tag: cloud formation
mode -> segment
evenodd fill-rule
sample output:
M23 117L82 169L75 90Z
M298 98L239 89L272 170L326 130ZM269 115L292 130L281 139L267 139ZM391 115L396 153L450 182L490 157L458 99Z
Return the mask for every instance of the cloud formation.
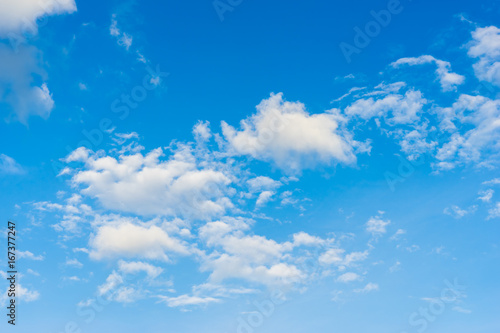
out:
M262 101L257 107L257 113L240 122L240 130L222 121L222 132L235 154L244 155L249 155L256 159L275 163L280 168L286 172L296 173L306 168L313 168L319 165L352 164L356 162L354 150L358 143L354 142L348 133L339 127L340 118L334 111L317 114L309 114L302 103L284 101L282 93L272 94L270 98Z
M500 28L493 26L487 27L478 27L471 33L473 40L468 45L468 55L473 58L477 58L477 62L473 66L476 75L478 79L486 81L500 87Z
M392 67L397 68L401 67L402 65L406 65L413 66L426 64L430 63L434 63L437 67L436 72L437 77L439 80L443 91L449 91L456 90L456 86L463 84L465 80L465 77L451 71L451 65L449 62L437 59L430 55L423 55L419 57L413 57L403 58L399 59L391 64Z
M15 1L0 1L0 37L12 37L16 34L27 32L32 34L36 34L38 30L37 20L45 16L60 14L71 14L77 10L76 4L74 0L19 0Z

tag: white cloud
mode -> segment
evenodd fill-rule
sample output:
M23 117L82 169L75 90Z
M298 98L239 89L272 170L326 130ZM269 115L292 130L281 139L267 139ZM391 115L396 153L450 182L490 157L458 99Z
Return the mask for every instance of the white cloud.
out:
M457 219L459 219L467 215L472 214L476 211L477 207L475 205L470 207L466 209L462 209L458 206L457 205L453 205L444 209L444 214L449 215Z
M250 192L256 192L266 190L272 190L276 189L282 185L282 183L278 181L276 181L271 178L264 176L258 176L247 181L249 188Z
M114 293L113 298L116 302L125 303L129 303L133 302L142 297L142 296L139 291L138 291L131 287L121 287Z
M389 270L391 273L395 272L399 270L401 266L401 264L398 260L396 263L389 268Z
M391 126L403 124L407 124L416 122L420 119L419 114L422 110L423 107L427 102L420 91L410 90L403 95L394 93L386 94L386 90L380 93L385 95L383 98L375 99L371 97L363 99L358 99L345 109L345 113L349 116L357 116L365 120L376 118L382 118Z
M500 184L500 178L496 178L489 181L486 181L481 184L485 185L496 185Z
M259 264L271 263L282 257L284 253L293 250L292 244L288 242L282 243L278 243L273 240L270 240L262 236L253 235L253 236L243 234L242 230L248 229L248 225L237 223L232 225L228 222L216 221L218 222L211 222L200 228L199 234L201 239L205 241L208 245L214 246L221 246L227 254L233 255L239 257L244 258L249 262Z
M0 97L1 95L0 106L9 112L7 120L17 120L25 124L30 116L35 115L44 118L48 118L54 106L52 95L46 83L46 74L42 68L42 57L38 49L26 43L26 35L36 35L38 31L37 19L51 15L72 13L77 10L75 0L22 0L12 1L2 0L0 4L0 38L9 38L11 45L0 44Z
M81 196L74 194L66 200L66 204L62 204L47 202L38 202L32 203L35 209L42 212L57 212L62 214L62 218L58 217L58 223L51 226L56 230L68 232L74 234L78 234L81 228L80 227L88 216L94 216L91 206L81 203ZM69 235L65 235L65 237L70 237Z
M402 229L398 229L394 235L389 239L394 240L396 240L402 235L406 234L406 230Z
M122 284L124 282L123 278L120 274L115 271L113 271L107 278L104 284L103 284L98 287L98 292L100 296L102 296L106 294L113 295L115 292L118 286Z
M426 64L431 63L435 63L437 67L436 72L437 77L438 77L443 91L449 91L456 90L457 86L462 84L465 80L464 76L457 74L451 71L451 65L449 62L437 59L432 56L428 55L423 55L419 57L402 58L390 64L392 67L397 68L404 64L412 66Z
M0 175L3 174L11 175L22 174L25 172L21 165L20 165L12 158L4 154L0 154Z
M339 264L343 263L343 253L346 251L342 249L333 248L335 249L330 249L328 250L319 257L319 262L326 265L333 264Z
M198 296L205 293L209 293L211 297L232 297L236 295L253 294L259 291L255 289L246 288L242 287L233 287L215 284L209 283L204 283L204 284L193 286L193 293Z
M245 235L244 231L249 229L249 225L241 219L227 219L223 221L211 222L200 228L199 237L206 245L215 248L212 254L202 257L201 271L211 271L209 282L217 284L228 279L241 279L256 283L272 286L295 283L306 277L293 263L294 257L290 254L295 246L289 242L280 243L262 236L252 235Z
M366 230L375 236L381 235L386 233L386 227L390 224L390 220L383 220L382 218L378 217L371 217L367 223L366 224Z
M98 260L107 258L122 257L134 257L152 259L168 260L167 252L178 254L188 254L188 249L178 240L170 236L162 229L157 226L140 226L127 221L123 221L113 225L105 225L98 228L95 236L93 236L89 243L91 248L90 257Z
M367 293L372 291L376 291L379 290L379 285L374 283L368 283L364 288L360 289L355 289L354 292L359 293Z
M264 205L269 201L270 201L275 192L271 191L263 191L259 196L256 202L257 207L258 206L262 206Z
M471 314L472 312L471 310L463 308L464 307L456 306L455 306L451 309L454 311L465 314Z
M36 48L29 46L21 46L15 51L4 44L0 44L0 77L0 94L2 98L0 101L0 105L4 104L8 106L4 109L11 111L8 119L14 119L26 124L29 117L33 115L41 117L45 119L48 118L54 106L54 101L46 83L44 82L46 75L41 66L40 56L39 52Z
M126 33L121 31L118 27L118 23L116 18L116 14L113 14L109 31L110 31L110 35L116 37L118 45L125 47L127 51L128 51L132 44L133 40L131 36Z
M30 290L24 287L20 284L18 284L17 287L17 294L19 298L23 301L27 302L31 302L39 299L40 295L39 291L34 290Z
M354 263L365 260L369 255L369 251L365 251L363 252L353 252L346 255L343 261L343 265L348 266L349 266Z
M212 134L210 130L210 125L208 121L203 122L199 121L193 128L193 134L196 140L196 141L200 142L207 141L212 137Z
M35 290L31 290L25 287L21 284L17 282L16 289L16 302L19 300L23 302L32 302L38 300L40 296L39 292ZM0 293L0 305L5 306L9 300L8 293L9 287L7 287L4 293ZM8 276L6 272L0 270L0 277L5 280Z
M351 272L347 272L338 277L337 280L339 282L346 283L356 281L361 279L361 278L358 274Z
M77 282L82 280L78 277L76 276L69 276L71 277L63 278L70 281L74 281Z
M312 246L321 245L325 243L326 242L322 239L318 237L309 235L308 233L304 232L298 232L300 233L295 233L293 236L293 245L296 246L304 246L302 245L308 246Z
M420 248L418 245L413 244L413 245L406 247L405 250L411 253L413 253L421 249Z
M205 305L211 303L215 303L220 302L220 299L209 297L202 297L186 295L180 295L182 296L174 297L162 296L158 296L162 302L166 303L170 307L183 307L193 305Z
M500 100L491 100L482 96L461 95L457 101L449 108L437 108L437 112L441 120L441 128L447 132L451 133L450 139L437 150L436 159L444 164L444 169L449 169L454 167L458 164L463 164L474 162L481 166L490 166L498 161L498 157L494 152L500 150Z
M42 1L38 0L24 0L8 1L4 0L0 2L0 37L20 37L20 33L27 32L32 34L36 34L38 30L37 19L46 16L58 14L72 13L76 11L77 8L74 0L46 0Z
M79 148L66 158L67 162L77 161L85 163L84 168L73 176L72 180L75 185L83 185L88 187L82 189L81 193L98 199L106 208L115 210L143 215L155 215L182 216L192 218L207 219L214 216L220 215L233 206L229 198L225 196L226 186L231 183L231 179L222 172L209 167L201 168L189 148L185 147L175 152L168 160L164 161L159 160L163 155L163 150L158 148L145 155L138 153L131 155L120 154L117 158L106 156L100 157L83 148Z
M473 58L477 58L478 62L473 65L475 73L478 79L486 81L496 85L500 87L500 29L494 26L490 26L482 28L478 27L472 33L473 40L468 44L468 55Z
M326 265L333 265L338 266L339 270L343 270L347 267L351 266L359 262L367 259L369 255L369 251L359 252L352 252L345 255L343 254L346 252L344 249L336 248L332 248L327 250L319 256L318 260L321 264Z
M494 208L492 208L488 211L489 215L488 215L487 219L499 218L500 216L500 202L497 202Z
M37 261L43 261L44 259L43 255L34 255L32 252L28 251L17 251L16 253L18 258L24 258Z
M495 191L491 189L487 189L489 190L481 191L479 193L480 197L478 197L478 199L484 202L490 202L491 198L492 199L494 192Z
M119 270L127 274L135 274L141 272L145 272L149 278L154 279L160 275L163 271L163 269L144 262L127 262L120 260L118 264L119 266Z
M238 130L222 121L222 131L232 150L235 154L249 155L256 159L273 162L280 168L288 172L298 172L306 168L313 168L319 165L329 165L338 163L353 164L356 160L353 149L356 144L347 132L339 128L339 116L333 112L309 115L302 103L284 101L281 93L279 94L272 94L270 98L262 101L257 107L257 113L241 122L241 130Z
M83 266L84 265L80 262L75 258L76 259L67 259L65 264L68 266L72 266L78 268L82 268Z

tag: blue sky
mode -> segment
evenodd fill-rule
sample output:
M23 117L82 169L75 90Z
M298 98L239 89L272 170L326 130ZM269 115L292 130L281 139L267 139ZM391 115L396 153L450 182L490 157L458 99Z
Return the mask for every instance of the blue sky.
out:
M2 329L24 332L306 332L498 332L500 197L500 93L500 6L494 1L359 1L291 3L286 1L106 2L63 0L25 0L14 3L0 0L0 101L2 143L0 147L0 205L4 222L15 220L18 232L18 322L15 328L2 321ZM6 278L7 261L1 258L0 277ZM4 310L8 300L5 292L0 298Z

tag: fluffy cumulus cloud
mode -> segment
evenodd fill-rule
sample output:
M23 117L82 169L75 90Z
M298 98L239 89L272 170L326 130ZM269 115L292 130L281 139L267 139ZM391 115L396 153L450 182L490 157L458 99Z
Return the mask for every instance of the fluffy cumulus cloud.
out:
M387 229L387 227L390 223L390 221L386 220L384 220L380 217L376 216L378 217L371 217L366 224L366 231L367 231L373 235L376 236L382 235L386 233Z
M270 201L275 192L271 191L262 191L257 199L256 204L257 206L261 206L265 205L268 201Z
M119 263L119 270L127 274L136 274L141 272L145 272L149 278L154 279L160 275L163 271L163 269L144 262L126 262L120 259Z
M242 279L257 283L272 285L291 283L301 278L303 273L292 263L286 261L286 254L292 252L294 245L289 242L280 243L262 236L244 234L246 230L250 229L249 223L241 219L228 219L224 221L211 222L200 228L199 237L208 245L224 251L215 251L203 259L202 270L211 271L210 282L218 283L228 279Z
M400 82L387 86L383 84L376 86L374 91L363 95L364 98L357 99L345 109L345 113L349 116L355 116L365 120L375 118L384 119L390 126L413 123L419 120L419 114L422 110L423 105L428 102L422 95L421 91L409 90L403 94L398 91L406 85Z
M42 255L36 255L29 251L17 251L17 254L18 258L23 258L37 261L41 261L44 260L44 256Z
M54 106L54 100L47 84L47 76L42 68L40 52L37 48L30 46L26 36L37 34L38 30L39 19L52 15L71 13L75 12L77 8L74 0L27 0L11 1L1 0L0 5L0 38L6 38L10 39L10 45L0 44L0 92L0 105L9 112L7 119L20 121L25 124L31 115L48 118Z
M413 57L403 58L399 59L391 64L392 67L397 68L403 65L407 65L412 66L434 63L436 66L436 75L440 82L443 91L447 91L456 90L457 86L462 84L465 80L465 77L451 71L451 65L449 62L437 59L430 55L425 55L418 57Z
M277 181L265 176L257 176L259 177L252 178L247 181L250 191L254 192L266 190L273 190L281 186L282 184L281 182Z
M453 205L444 209L444 214L449 215L457 219L463 218L467 215L473 214L476 211L477 207L475 205L465 209L460 208L459 206Z
M26 123L27 119L33 115L48 118L54 106L54 102L46 82L44 82L46 75L41 66L40 59L40 53L36 48L29 46L21 46L15 51L6 45L0 44L0 77L0 105L6 105L5 109L10 111L8 115L10 119L17 120ZM35 77L41 78L41 81L36 81Z
M256 159L275 163L280 168L288 172L298 172L305 168L312 168L320 164L330 165L338 163L353 164L356 160L354 152L354 147L357 143L352 140L350 134L340 128L338 123L341 119L334 111L317 114L309 114L302 103L284 101L282 93L272 94L270 98L262 101L257 107L257 113L241 122L241 129L237 129L222 121L223 134L235 154L249 155Z
M91 250L90 257L94 259L116 258L125 257L155 259L167 261L169 258L167 253L181 254L185 255L189 253L188 249L178 240L168 235L169 234L159 227L154 225L150 226L137 225L127 221L121 221L115 224L109 224L99 227L96 233L89 243ZM126 264L122 263L122 268L129 270L149 269L145 266L137 263L133 264Z
M115 158L110 156L100 156L81 147L66 158L66 162L83 162L84 166L72 178L73 183L82 187L82 193L86 195L97 199L108 209L145 215L156 215L181 216L204 219L224 213L227 209L233 207L230 199L223 195L226 187L232 180L221 171L212 168L199 166L189 148L185 147L176 152L166 160L159 160L163 155L163 151L160 147L144 155L140 153L130 154L124 153Z
M174 297L162 296L158 296L160 299L160 301L166 303L170 307L183 307L191 305L207 305L205 304L220 302L220 299L215 298L211 297L204 297L185 295Z
M24 0L12 1L2 0L0 3L0 37L12 37L16 34L27 32L34 34L38 31L37 21L38 19L46 16L58 14L72 13L77 10L76 4L74 0Z
M495 206L488 211L489 215L488 214L488 219L500 218L500 202L497 202Z
M222 121L222 133L211 131L209 122L199 121L193 128L193 140L143 152L145 148L118 143L111 150L94 152L81 147L66 157L67 168L59 177L70 177L73 193L62 203L43 202L34 204L36 210L43 214L54 213L59 217L53 228L63 234L82 234L89 246L84 251L92 260L106 260L114 269L97 289L100 295L112 293L112 300L126 303L145 297L155 298L169 307L190 307L222 302L225 298L254 292L254 289L296 286L301 288L320 278L329 277L339 285L360 294L377 291L379 286L369 280L372 253L392 225L382 211L360 226L367 243L360 249L347 247L342 241L354 239L356 235L314 235L296 229L289 235L285 230L273 236L256 232L265 228L254 226L262 221L277 221L258 210L263 206L295 204L301 188L291 188L303 170L320 167L333 168L338 164L356 165L358 154L369 151L371 137L358 138L366 127L382 133L387 138L398 142L403 153L413 161L421 154L429 154L433 168L442 171L467 165L494 167L500 150L500 106L496 100L475 94L456 93L455 88L464 82L464 77L451 71L452 65L430 55L416 58L402 58L391 65L403 71L409 66L430 64L421 68L437 76L442 88L432 92L399 80L377 82L372 86L352 90L338 102L339 108L316 114L310 114L302 103L284 101L282 94L273 94L258 105L256 113L245 119L236 128ZM205 277L190 290L177 293L172 282L163 280L170 267L183 259L195 264ZM495 66L494 39L488 31L478 30L468 48L469 55L479 59L477 65L488 56L486 66ZM480 191L481 206L488 206L490 220L500 216L493 190ZM465 209L451 206L445 212L457 218L473 213L475 206ZM267 174L261 174L263 161L277 167ZM110 33L118 38L123 35L113 22ZM389 240L398 240L406 232L400 229ZM406 244L406 251L417 251L419 246ZM125 140L138 140L138 134L121 137ZM492 180L484 185L496 185L500 180ZM385 267L393 273L399 265L392 266ZM354 290L351 283L360 284ZM86 235L76 231L90 231Z
M475 73L478 79L486 81L496 85L496 86L500 86L500 29L494 26L487 27L479 27L471 33L473 40L468 45L468 55L473 58L477 58L477 62L473 65Z

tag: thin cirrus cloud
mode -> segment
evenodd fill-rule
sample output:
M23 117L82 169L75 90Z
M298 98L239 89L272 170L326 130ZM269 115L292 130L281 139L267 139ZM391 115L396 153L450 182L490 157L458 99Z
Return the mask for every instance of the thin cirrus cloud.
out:
M416 122L419 118L418 114L427 102L420 91L409 90L404 94L393 93L392 90L381 90L379 94L387 94L382 98L375 99L368 94L368 98L357 99L345 109L345 113L349 116L356 117L366 120L373 118L384 119L390 125L406 124ZM398 89L406 84L396 86L392 85Z
M0 154L0 175L16 175L23 174L25 171L23 167L19 164L11 157L4 154Z
M390 64L392 67L397 68L401 67L402 65L406 65L413 66L433 63L437 66L436 73L437 77L439 80L443 91L449 91L456 90L456 86L463 84L465 80L465 77L451 71L451 65L449 62L438 59L430 55L421 55L423 56L415 57L402 58Z

